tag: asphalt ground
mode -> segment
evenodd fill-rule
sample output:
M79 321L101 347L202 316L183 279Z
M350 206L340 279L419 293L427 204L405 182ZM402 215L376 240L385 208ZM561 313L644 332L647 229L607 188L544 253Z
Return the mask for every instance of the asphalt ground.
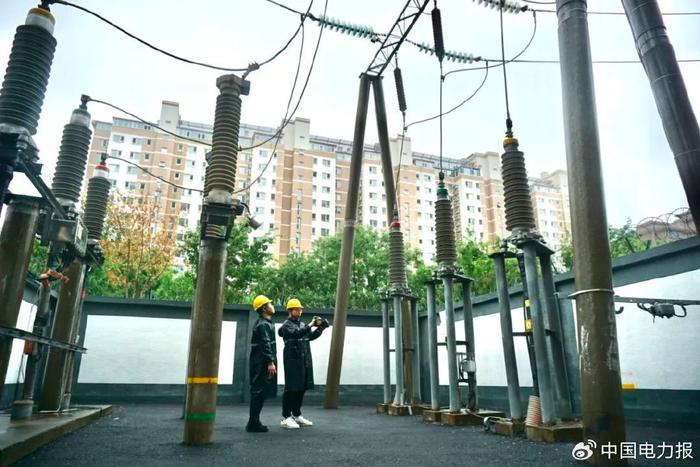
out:
M449 427L424 423L421 417L397 417L376 414L373 407L346 407L336 410L325 410L317 406L303 407L303 415L314 422L313 427L290 430L280 429L281 407L273 402L264 408L261 420L271 428L268 433L247 433L244 429L247 420L248 406L220 406L217 412L215 441L212 445L194 447L182 445L183 422L180 418L183 407L175 405L115 405L112 414L87 427L59 439L19 461L17 466L178 466L182 465L215 466L248 465L254 466L309 465L371 466L375 465L426 466L440 465L485 466L502 466L587 465L572 458L573 443L549 444L537 443L485 433L481 427ZM653 444L687 442L693 442L693 460L632 460L629 465L700 465L700 427L657 423L627 422L628 440Z

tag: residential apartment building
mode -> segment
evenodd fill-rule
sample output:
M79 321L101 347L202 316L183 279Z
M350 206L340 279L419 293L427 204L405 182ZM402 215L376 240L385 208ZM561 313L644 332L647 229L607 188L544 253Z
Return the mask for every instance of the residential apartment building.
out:
M290 252L310 250L316 239L334 234L342 229L347 195L352 141L311 135L309 119L297 118L287 126L275 147L275 128L241 124L235 197L248 204L252 213L263 225L251 235L255 238L268 235L273 238L272 253L278 261L285 261ZM138 121L114 117L111 123L96 121L88 168L90 177L103 152L111 156L108 162L113 185L121 196L137 201L147 199L161 207L159 212L174 241L182 240L185 234L197 226L201 211L206 152L211 141L214 126L181 120L178 103L163 101L158 125L187 139L177 138ZM502 179L500 175L500 154L493 152L473 153L467 158L443 158L442 166L453 201L456 235L487 242L506 237ZM430 261L435 253L434 204L441 160L436 156L412 151L410 138L390 140L399 214L406 243L422 251L425 260ZM570 230L566 172L559 170L530 181L538 229L554 249ZM371 228L386 229L392 214L386 211L386 194L378 144L366 144L363 150L363 162L358 205L358 222ZM136 164L180 187L172 186L148 175L128 162ZM181 257L176 264L183 265Z

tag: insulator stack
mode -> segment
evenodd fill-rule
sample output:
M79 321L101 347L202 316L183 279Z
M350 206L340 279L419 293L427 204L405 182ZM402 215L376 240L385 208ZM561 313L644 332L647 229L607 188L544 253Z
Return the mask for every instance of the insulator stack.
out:
M205 178L204 182L203 195L206 200L206 198L211 188L210 187L211 182L210 169L211 165L210 161L210 157L211 153L207 151L207 156L206 154L205 158L207 162L205 170Z
M403 235L397 215L391 223L389 234L389 268L390 288L396 290L403 290L407 289L407 279Z
M84 211L84 222L88 232L88 240L100 240L103 230L111 184L108 178L109 171L103 163L95 167L94 176L88 180L87 194Z
M17 28L6 72L0 93L0 124L5 124L23 128L31 135L35 135L48 82L52 62L57 42L52 34L55 20L49 11L41 8L33 8L28 14L25 24Z
M535 228L534 216L523 152L518 150L518 141L514 138L505 138L504 145L505 151L502 156L502 174L504 190L506 223L506 229L513 233L530 231Z
M78 202L83 181L89 150L91 137L90 122L90 116L84 105L73 111L69 124L65 125L52 185L52 190L57 198L63 201L74 203Z
M457 258L455 232L452 204L443 182L441 182L437 191L437 199L435 203L436 237L436 255L438 266L442 269L453 269Z
M217 86L221 91L217 99L213 132L212 151L208 172L205 178L208 190L219 190L232 193L235 187L235 179L237 162L238 138L241 110L241 89L245 81L233 75L224 75L217 80Z
M397 94L398 101L399 105L400 112L405 112L407 108L405 92L402 76L401 68L397 67L394 70L394 75Z
M499 9L502 5L504 13L510 13L517 14L528 9L528 6L522 6L519 2L512 0L473 0L479 5L483 4L493 9Z
M444 41L443 34L440 10L436 7L431 11L431 15L436 55L441 63L445 55Z

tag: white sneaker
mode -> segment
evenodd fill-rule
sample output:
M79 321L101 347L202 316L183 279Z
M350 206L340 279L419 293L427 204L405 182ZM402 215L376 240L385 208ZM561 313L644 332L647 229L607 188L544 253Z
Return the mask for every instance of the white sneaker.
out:
M306 426L312 426L313 424L312 422L300 415L301 416L295 417L297 416L293 417L295 422L301 427Z
M282 428L291 429L298 429L301 427L297 423L293 417L288 417L281 422L280 425Z

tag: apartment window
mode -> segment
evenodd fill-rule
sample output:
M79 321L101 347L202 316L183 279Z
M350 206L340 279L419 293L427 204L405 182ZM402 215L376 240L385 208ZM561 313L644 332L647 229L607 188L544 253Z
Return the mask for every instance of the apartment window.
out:
M189 180L192 181L194 180L194 176L193 175L189 175Z
M375 179L370 179L369 182L369 186L374 187L378 186L377 185L377 180Z
M326 200L322 200L321 205L324 208L330 208L330 201Z
M323 166L328 167L332 166L331 165L331 161L327 159L324 159L323 162Z
M114 134L112 140L117 143L122 143L125 141L125 137L121 135L118 135Z
M377 174L378 173L378 169L377 166L369 166L369 173L373 174Z
M315 178L317 177L317 172L315 171L312 172L312 177Z
M369 194L369 198L372 199L377 199L377 193L373 192L370 192Z
M322 214L321 217L321 221L324 222L329 222L330 220L330 216L327 214Z
M419 199L416 201L417 205L420 205L421 204L421 200Z
M146 144L149 145L153 144L151 143L153 142L149 139L148 138Z
M264 208L262 207L256 207L256 211L255 209L256 214L260 214L258 215L264 214Z
M376 228L378 226L378 222L375 220L370 220L370 226Z
M173 193L177 193L178 192L178 188L177 187L173 187L172 189Z
M312 213L312 221L315 221L317 217L316 214L317 213Z
M269 230L274 230L274 223L270 223L269 226Z
M145 183L141 183L140 185L140 189L143 190L145 189Z
M267 183L266 179L265 177L261 177L260 179L259 177L258 184L261 185L266 185Z
M102 139L104 140L100 140L100 143L101 147L106 148L108 147L108 140L106 139Z
M304 178L303 174L299 174L297 178L299 180L304 180Z
M165 168L165 166L166 166L164 161L159 161L159 167L161 168Z
M176 158L176 165L181 165L182 161L182 159L180 158Z
M272 193L270 198L271 200L275 200L275 193Z
M119 173L119 165L114 164L110 164L109 167L110 174L111 173L115 173L113 174Z
M315 192L317 191L317 187L316 185L312 185L312 191Z
M429 175L424 175L423 178L424 181L430 182L431 180L431 176Z
M465 185L468 188L472 188L474 186L473 182L469 181L467 181L466 180Z
M175 179L179 179L180 177L180 173L175 173L174 177Z
M375 206L370 206L370 208L369 209L371 214L377 214L378 212L378 208Z
M322 187L322 193L330 193L330 187L326 186Z
M342 171L343 170L339 167L336 167L336 175L341 175Z
M265 197L265 192L256 192L256 199L260 200L264 200L266 196Z
M115 149L111 150L111 156L114 157L120 157L122 155L122 151L120 150L113 150Z
M176 202L171 202L171 208L175 208L176 206Z
M316 228L314 227L312 227L312 235L316 235Z
M144 160L150 160L150 154L146 153L144 155Z
M129 166L128 168L127 166L127 174L132 175L134 175L138 173L138 168L133 166Z
M330 233L328 228L321 228L321 236L328 236Z
M134 137L133 139L132 137L132 144L136 145L141 144L141 139L139 138Z
M322 173L322 179L324 179L329 180L331 178L331 174L329 173L324 173L326 172Z
M138 157L138 153L136 152L130 152L130 159L134 159Z
M314 157L313 160L313 165L317 165L318 159Z

